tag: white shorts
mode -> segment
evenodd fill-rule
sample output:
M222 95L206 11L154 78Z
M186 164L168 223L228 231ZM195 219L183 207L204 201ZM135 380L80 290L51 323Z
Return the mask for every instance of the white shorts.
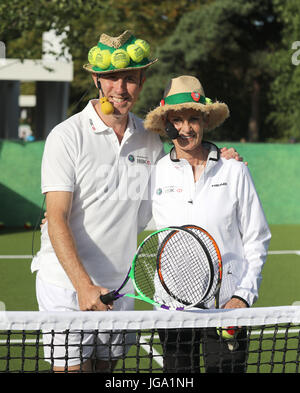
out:
M44 360L58 367L66 367L78 365L90 358L94 358L104 360L112 360L117 359L123 356L127 353L131 345L135 343L135 333L122 334L117 331L111 332L105 332L98 333L95 338L95 333L87 331L83 332L74 330L66 334L61 332L53 333L43 331ZM56 286L50 283L43 281L37 275L36 284L36 289L37 299L40 311L79 311L76 291ZM114 303L114 310L123 311L134 309L134 299L125 297ZM122 346L117 344L122 342Z

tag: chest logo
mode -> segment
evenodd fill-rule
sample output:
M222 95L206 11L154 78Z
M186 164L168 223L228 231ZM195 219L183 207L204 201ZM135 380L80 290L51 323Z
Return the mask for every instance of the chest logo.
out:
M183 189L179 187L173 186L165 186L167 187L159 188L156 191L157 196L158 195L161 195L163 193L167 194L174 193L182 193L183 191Z
M228 185L227 182L223 182L223 183L212 184L211 186L213 187L217 187L226 186Z
M151 161L147 158L149 157L141 156L136 156L135 158L135 156L131 154L128 156L128 160L133 163L134 162L136 161L137 164L142 164L151 165Z
M94 132L95 130L96 132L96 129L92 120L93 119L89 119L89 121L90 125Z
M134 156L130 154L128 157L128 159L130 162L134 162L135 160Z

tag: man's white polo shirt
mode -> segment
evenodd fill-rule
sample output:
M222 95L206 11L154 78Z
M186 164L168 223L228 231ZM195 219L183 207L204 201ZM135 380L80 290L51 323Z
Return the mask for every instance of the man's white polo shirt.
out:
M253 183L248 167L244 164L233 159L227 160L220 157L217 149L212 143L205 146L210 150L205 171L195 184L191 165L185 160L176 159L175 151L159 160L152 178L153 196L152 212L157 228L194 224L206 229L215 239L220 249L223 261L223 278L220 297L220 305L225 304L233 295L242 298L250 305L257 299L259 286L261 281L261 271L266 259L268 246L271 237L261 204Z
M103 123L95 111L92 100L84 110L61 123L52 130L47 139L42 162L42 192L65 191L74 193L70 221L70 226L74 235L80 258L87 271L95 283L111 289L117 288L123 281L127 273L136 248L138 228L138 211L150 174L151 168L162 155L162 144L158 136L145 130L142 121L130 112L128 125L123 140L120 144L114 131ZM42 228L41 248L32 263L32 271L39 270L39 275L42 279L59 286L74 288L57 259L48 235L47 224Z

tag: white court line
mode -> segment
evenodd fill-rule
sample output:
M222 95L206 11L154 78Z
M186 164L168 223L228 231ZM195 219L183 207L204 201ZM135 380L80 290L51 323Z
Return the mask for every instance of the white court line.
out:
M276 251L269 251L268 254L271 255L291 255L291 254L300 256L300 250L280 250ZM0 255L0 259L31 259L34 257L31 255ZM142 254L141 254L143 256L147 256ZM152 256L154 255L149 255Z
M163 367L163 356L153 347L152 346L152 351L153 359L162 369ZM23 344L21 343L36 344L37 340L33 339L25 339L25 343L23 340L17 339L14 339L10 340L11 345L12 344ZM142 345L141 346L145 352L149 354L149 344L146 340L150 338L149 336L143 336L140 341ZM274 335L275 331L274 329L270 329L272 330L267 330L263 332L263 335ZM251 330L251 335L260 335L262 331L258 330L253 330L252 332ZM289 328L288 333L298 333L299 335L300 330L298 329L290 329ZM286 334L286 330L285 329L281 329L276 332L276 334ZM8 340L0 340L0 344L6 344ZM40 344L44 341L41 339L37 341L39 345Z
M0 255L0 259L31 259L34 257L31 255Z
M152 348L152 352L154 359L155 362L161 367L163 367L163 357L153 346ZM147 336L141 338L141 346L147 354L148 352L149 354L149 343L146 341L148 337Z
M20 339L12 339L8 341L10 342L9 343L17 344L24 343L38 343L42 344L43 342L42 338L38 340L34 339L25 339L24 341ZM276 330L276 334L285 334L286 332L291 333L300 333L300 329L294 329L291 328L287 329L282 329ZM149 336L144 336L142 337L141 338L142 348L147 352L148 352L149 346L149 342L146 341L151 337ZM268 328L266 324L266 330L263 331L263 335L274 335L275 331L274 329L268 329ZM156 356L157 356L162 359L162 355L154 348L152 346L152 352L154 356L155 354L155 360L157 359ZM261 334L261 330L251 330L251 335L259 335ZM7 340L1 339L0 344L3 344L7 343ZM158 337L155 336L157 339Z
M163 367L163 357L153 346L151 350L155 362L161 367ZM20 339L12 339L8 341L10 342L8 343L15 344L23 344L21 343L28 344L36 344L38 340L34 339L25 339L24 341ZM140 341L142 345L141 346L145 352L149 354L149 343L146 341L151 337L146 336L142 336ZM0 340L0 344L7 344L7 340ZM38 344L42 344L44 340L40 339L39 338L38 343Z
M269 251L268 254L271 255L286 255L291 254L300 255L300 250L284 250L280 251Z

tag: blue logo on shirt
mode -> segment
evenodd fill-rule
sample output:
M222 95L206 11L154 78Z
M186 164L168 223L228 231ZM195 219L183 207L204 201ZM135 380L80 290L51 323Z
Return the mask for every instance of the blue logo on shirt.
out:
M134 162L135 160L134 156L130 154L128 157L128 159L130 162Z

